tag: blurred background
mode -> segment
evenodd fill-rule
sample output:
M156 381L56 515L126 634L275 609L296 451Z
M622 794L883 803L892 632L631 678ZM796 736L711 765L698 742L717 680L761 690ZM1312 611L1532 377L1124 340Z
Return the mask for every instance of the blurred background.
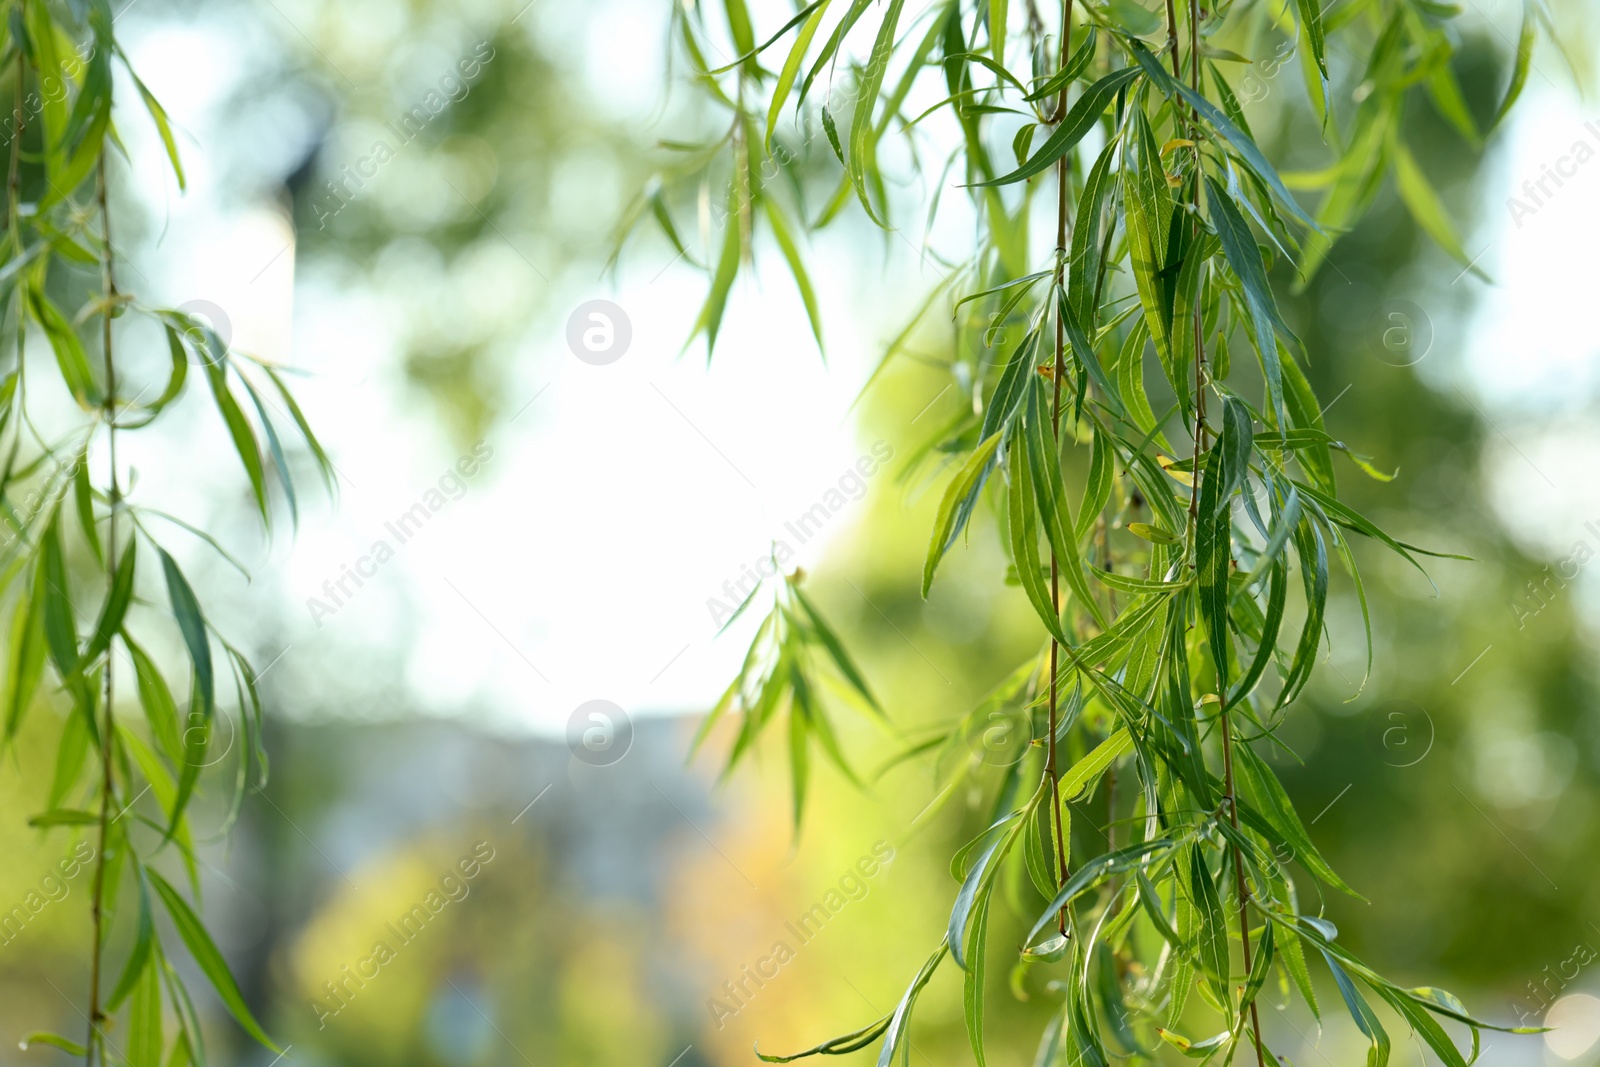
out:
M756 282L740 280L710 365L701 341L683 350L705 289L701 238L686 226L690 257L642 230L607 271L617 225L670 141L707 129L665 62L666 7L646 0L208 0L132 0L117 17L129 56L174 117L192 184L180 196L143 124L124 131L131 161L114 186L138 288L147 301L203 313L236 345L301 369L301 401L340 471L338 500L303 499L297 535L261 540L215 427L133 457L143 492L219 536L253 571L250 583L198 548L185 563L219 625L264 669L272 777L204 853L205 912L256 1013L301 1064L679 1066L754 1063L750 1047L790 1052L870 1021L889 1009L942 928L955 887L945 863L980 815L958 801L911 839L903 831L934 791L913 764L860 792L820 767L804 832L789 828L787 772L773 754L718 785L713 754L686 760L695 725L734 674L758 611L717 637L732 586L783 539L890 710L894 731L840 716L847 747L870 769L919 726L964 714L1034 649L1038 631L990 525L980 525L923 602L917 577L940 481L904 464L948 409L935 359L951 334L937 314L857 405L870 369L942 275L913 228L886 236L852 212L810 240L810 266L827 326L823 359L782 261L759 251ZM1417 231L1391 189L1287 313L1308 346L1331 432L1398 477L1389 484L1349 479L1352 503L1401 539L1474 558L1433 562L1431 583L1385 552L1362 552L1377 647L1365 687L1361 614L1351 586L1335 582L1329 657L1287 729L1305 763L1279 767L1322 850L1373 905L1328 901L1351 948L1402 982L1446 986L1497 1023L1562 1027L1546 1037L1489 1037L1486 1064L1600 1063L1600 579L1599 341L1593 328L1600 191L1600 105L1579 90L1596 60L1593 9L1575 0L1552 7L1566 57L1542 39L1522 104L1480 153L1418 100L1407 131L1491 284L1461 270ZM0 935L0 1064L25 1031L79 1027L87 888L81 877L51 884L49 907ZM1484 118L1499 100L1522 12L1519 0L1470 0L1457 20L1468 103ZM1297 77L1260 62L1249 72L1252 125L1298 165L1315 163ZM1299 1064L1360 1062L1362 1043L1348 1023L1268 1011L1269 1039ZM943 973L922 1001L913 1059L925 1065L970 1063L956 980ZM42 887L62 849L5 820L0 909ZM990 1011L995 1062L1030 1063L1045 1004L1014 999L996 973ZM38 715L0 781L7 810L33 811L46 786L51 720ZM621 310L613 362L578 360L567 339L595 299ZM205 1000L216 1062L271 1064ZM800 544L785 526L823 500L832 516ZM1534 201L1524 187L1559 165L1563 180ZM847 479L860 456L893 457L868 478ZM926 176L904 176L906 205L927 195ZM1410 1040L1396 1062L1428 1061Z

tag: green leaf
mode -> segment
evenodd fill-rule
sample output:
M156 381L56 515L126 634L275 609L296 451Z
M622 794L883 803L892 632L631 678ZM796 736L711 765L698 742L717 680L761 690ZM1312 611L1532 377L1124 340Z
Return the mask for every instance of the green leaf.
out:
M267 1036L251 1014L224 960L198 917L175 889L158 872L147 870L150 881L193 959L237 1022L258 1042L274 1052L282 1052Z
M1026 163L1010 173L998 178L972 184L981 188L1006 185L1026 180L1041 173L1067 153L1088 133L1117 94L1138 76L1138 68L1127 67L1105 76L1088 88L1068 112L1054 132Z
M1034 377L1034 362L1038 357L1041 329L1037 324L1025 335L1002 372L989 401L979 436L984 440L1008 428L1027 394Z
M922 596L926 599L937 566L964 526L978 495L992 468L1001 436L997 431L982 442L948 485L939 506L933 533L923 571Z
M1234 745L1235 766L1248 804L1270 828L1271 834L1286 843L1303 866L1327 884L1357 899L1365 899L1342 880L1317 850L1293 805L1275 774L1248 745L1243 743Z
M1291 976L1313 1015L1320 1025L1321 1017L1314 986L1311 980L1298 934L1287 926L1282 926L1280 951L1284 968Z
M1166 281L1167 243L1173 209L1163 164L1151 128L1141 109L1135 108L1132 116L1133 132L1124 145L1123 204L1130 263L1146 326L1159 358L1172 376L1180 396L1186 393L1182 379L1172 373L1171 330L1171 306Z
M781 110L791 91L806 53L832 0L822 0L812 6L784 64L780 71L768 111L765 146L770 151L773 135Z
M1462 245L1453 223L1450 219L1436 193L1403 140L1396 137L1393 149L1396 184L1402 200L1418 226L1455 260L1487 282L1491 280L1475 264Z
M1035 102L1055 96L1085 72L1095 55L1098 42L1098 29L1091 25L1080 43L1075 47L1065 65L1045 82L1027 94L1024 99L1030 102Z
M786 1063L816 1055L844 1055L864 1048L881 1037L890 1024L892 1016L886 1015L875 1022L853 1032L831 1039L804 1051L788 1055L772 1055L760 1053L758 1045L754 1051L758 1059L768 1063Z
M61 826L76 826L97 825L99 821L98 814L80 810L64 809L55 809L28 818L28 825L38 828Z
M255 435L233 395L227 381L226 363L221 361L206 361L205 368L216 405L227 427L235 449L246 471L264 525L270 525L270 514L266 495L263 464Z
M1185 942L1174 929L1166 914L1165 906L1156 888L1143 871L1136 871L1136 884L1141 903L1145 914L1160 936L1170 944L1176 952L1183 956L1187 956L1189 951Z
M968 926L972 922L979 899L985 897L993 883L1002 861L1015 843L1041 793L1028 805L1007 814L984 832L990 839L968 870L952 907L946 934L952 957L958 967L965 969L967 964L964 948Z
M1228 1004L1229 957L1227 927L1218 892L1207 865L1204 850L1198 844L1191 849L1189 890L1200 925L1197 942L1197 957L1219 1001Z
M1207 175L1208 204L1212 221L1230 267L1243 285L1245 297L1253 322L1253 337L1264 366L1271 405L1281 425L1284 421L1283 374L1277 347L1277 330L1298 345L1298 340L1282 320L1266 276L1259 249L1245 221L1225 189Z
M73 477L75 506L83 535L97 562L104 563L104 554L96 527L93 506L93 495L87 468L87 449L75 465Z
M1119 728L1065 772L1060 778L1059 791L1063 802L1076 799L1093 788L1111 765L1132 747L1133 741L1126 728Z
M797 836L800 830L809 778L809 735L806 705L797 695L792 696L789 720L789 744L794 831ZM792 663L789 668L793 678L799 678Z
M1196 521L1196 561L1198 598L1202 613L1207 623L1207 642L1211 651L1218 693L1226 693L1229 682L1230 643L1228 621L1230 555L1232 546L1230 512L1220 498L1225 475L1223 471L1225 440L1220 438L1210 453L1202 484Z
M87 1057L87 1050L83 1045L50 1032L36 1031L25 1036L19 1043L19 1047L22 1051L26 1051L33 1045L48 1045L62 1050L76 1057Z
M1324 950L1323 955L1350 1014L1360 1030L1369 1039L1370 1045L1366 1062L1368 1067L1386 1067L1389 1060L1391 1046L1389 1037L1369 1004L1331 953Z
M1156 544L1171 545L1181 543L1181 538L1176 534L1161 527L1151 524L1139 522L1127 523L1126 528L1128 532L1142 539Z
M1030 383L1031 403L1025 427L1027 456L1038 503L1040 520L1059 566L1059 571L1080 604L1103 630L1109 628L1109 622L1087 583L1084 566L1073 531L1074 525L1065 493L1057 442L1047 429L1051 420L1046 411L1042 380L1035 376Z
M154 926L147 885L142 866L136 867L136 881L139 891L139 911L135 942L114 990L106 1002L107 1012L114 1011L136 987L147 971L153 979L158 973L158 967L152 953L154 938Z
M1025 938L1025 942L1031 944L1044 928L1055 921L1059 912L1078 896L1107 878L1144 865L1152 854L1172 846L1173 841L1163 838L1144 842L1110 853L1103 854L1081 864L1046 907Z
M1523 0L1523 15L1512 73L1506 92L1490 125L1491 131L1501 123L1519 98L1527 81L1536 37L1535 6L1536 0Z
M987 1067L984 1045L984 983L986 970L988 913L993 886L992 881L985 888L972 908L970 942L967 953L968 959L963 978L963 1007L967 1032L977 1067Z
M141 79L134 72L131 66L123 55L124 62L147 110L156 126L179 186L180 192L186 190L185 176L169 119L163 107Z
M76 711L65 719L60 739L57 744L56 761L47 803L50 808L57 808L78 782L87 758L90 745L92 715L86 715Z
M128 1067L161 1067L161 1055L163 1048L161 997L159 973L155 966L144 966L135 985L129 1015L129 1026L125 1051Z
M831 61L837 53L844 39L870 6L873 0L852 0L851 5L822 48L802 84L799 99L802 103L816 77Z
M815 294L799 250L781 210L771 197L763 198L763 205L775 238L796 282L819 350L823 349L822 324Z
M42 541L35 581L42 584L43 622L45 636L52 660L65 682L77 672L80 666L75 621L61 535L60 513L59 508L52 516Z
M727 217L724 221L723 244L707 298L689 338L690 342L703 330L707 337L707 360L711 358L725 309L727 300L737 273L741 250L740 217L741 205L737 190L739 183L733 183L729 189Z
M883 709L871 691L864 677L841 641L809 598L804 595L797 584L791 583L790 587L809 620L817 636L840 672L870 707L882 717Z
M268 443L268 449L290 510L292 525L298 529L298 504L293 478L277 433L259 394L249 380L241 375L240 379L256 410Z
M117 566L111 587L97 621L95 632L85 653L84 659L92 661L109 648L112 638L120 629L133 595L137 540L130 540Z
M1110 434L1096 426L1091 443L1090 469L1074 526L1074 534L1079 540L1087 536L1100 513L1109 502L1114 474L1114 449L1109 443Z
M1453 50L1441 37L1441 46L1438 51L1438 58L1432 62L1432 69L1426 80L1426 86L1437 110L1457 131L1467 143L1475 148L1481 148L1482 140L1469 106L1464 98L1460 84L1449 61Z
M177 564L165 550L158 547L171 605L194 667L204 715L209 719L215 710L215 691L213 665L206 623L199 604L192 590Z
M1008 471L1010 482L1008 493L1008 512L1012 553L1019 580L1033 608L1053 639L1063 644L1071 644L1062 625L1051 595L1045 584L1037 543L1038 533L1037 497L1030 466L1021 445L1013 445L1008 455Z
M297 402L274 369L264 365L262 368L275 385L308 447L313 453L325 483L331 490L335 483L335 472L332 464L303 414ZM178 379L177 388L181 389L182 381L175 368L174 374ZM173 391L173 386L169 383L168 392Z
M5 741L9 741L16 736L43 671L47 645L43 624L43 593L45 586L36 576L29 594L20 596L13 610L8 636L6 671L0 685L4 700Z
M1145 72L1164 94L1176 103L1180 98L1191 106L1227 142L1247 168L1265 183L1287 210L1311 230L1320 230L1319 226L1299 205L1284 186L1282 180L1251 138L1205 98L1172 77L1141 42L1131 41L1128 46Z
M869 175L876 172L876 136L873 117L885 74L894 50L894 37L905 0L888 0L883 20L866 66L862 71L856 90L855 108L852 120L847 171L858 198L870 217L881 225L887 224L881 219L868 194L867 183Z
M154 663L140 646L123 633L124 643L135 665L139 698L151 730L151 734L167 757L175 765L183 764L186 755L179 727L178 709L165 680Z
M1126 418L1127 413L1119 390L1106 373L1090 340L1064 291L1057 289L1056 310L1073 355L1082 366L1097 388L1101 402L1116 416Z
M946 941L941 944L923 965L895 1009L884 1032L884 1042L878 1061L878 1067L892 1067L896 1052L900 1053L902 1067L909 1062L909 1041L907 1035L911 1017L917 998L931 979L948 948Z
M730 32L736 47L741 54L752 54L755 49L754 33L749 12L744 0L724 0L724 8L727 18Z
M1311 47L1311 53L1325 88L1329 77L1325 54L1325 37L1320 0L1297 0L1302 28Z
M41 287L29 284L26 291L29 310L44 331L50 343L64 382L79 406L86 410L92 410L101 404L101 395L91 373L83 346L70 321L44 294Z
M1095 305L1097 295L1095 291L1102 268L1101 245L1104 207L1114 196L1121 174L1112 167L1120 137L1112 135L1089 171L1077 204L1071 242L1068 292L1076 320L1091 332L1097 328L1099 310ZM1103 225L1116 226L1114 220Z

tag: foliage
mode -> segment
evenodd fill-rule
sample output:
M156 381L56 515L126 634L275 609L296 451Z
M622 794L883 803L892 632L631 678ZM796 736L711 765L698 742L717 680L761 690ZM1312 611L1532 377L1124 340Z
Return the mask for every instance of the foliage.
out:
M24 1041L71 1051L92 1064L113 1058L134 1066L206 1062L197 1013L178 968L171 931L238 1023L258 1042L276 1048L255 1020L182 884L198 903L200 886L191 809L208 766L229 780L229 824L251 783L266 778L257 672L244 654L211 626L204 605L163 538L176 532L196 538L237 567L212 536L140 499L117 454L123 435L175 427L191 369L198 368L242 468L261 523L270 529L276 509L269 485L276 480L291 519L299 506L283 432L300 438L330 487L331 467L277 367L230 348L208 323L181 310L146 305L118 286L108 189L120 121L152 121L181 190L185 177L169 120L117 43L109 0L57 5L41 0L14 0L3 28L3 76L14 92L10 130L6 226L0 293L12 341L0 383L0 509L7 535L0 557L0 591L12 597L4 664L3 744L11 746L28 715L67 704L46 810L29 818L32 827L90 837L94 844L88 1029L83 1041L41 1032ZM142 385L128 369L153 341L167 370L163 379ZM119 919L129 930L125 957L115 965L108 948ZM212 742L237 730L243 741L230 761ZM183 665L165 663L159 651L170 644L185 650ZM126 113L116 90L125 84L138 94ZM61 417L56 380L75 404Z
M727 124L709 143L664 145L683 161L661 171L628 222L651 216L687 257L673 210L691 197L717 213L708 293L695 329L712 352L733 287L763 226L791 269L820 344L823 329L796 232L827 225L855 202L876 225L894 229L892 180L905 170L937 177L925 206L929 230L945 215L971 221L975 247L938 283L917 319L951 305L959 341L948 369L962 409L917 455L951 465L923 569L923 593L981 508L992 508L1042 632L1039 649L988 702L900 757L933 757L948 799L959 781L985 789L988 827L953 857L956 890L947 930L889 1016L791 1057L844 1054L880 1042L879 1067L907 1061L916 998L946 958L964 972L966 1024L982 1067L991 901L996 885L1031 885L1035 920L1012 964L1014 989L1043 984L1059 1010L1041 1038L1038 1063L1103 1063L1130 1056L1267 1060L1256 1000L1268 983L1295 990L1321 1020L1310 956L1319 958L1377 1065L1388 1063L1392 1043L1369 997L1377 996L1447 1065L1475 1060L1484 1023L1442 989L1400 987L1351 956L1330 921L1301 903L1306 888L1357 895L1323 858L1262 751L1269 750L1316 667L1336 558L1370 622L1351 535L1376 541L1419 569L1429 551L1393 538L1340 500L1335 451L1371 477L1385 477L1327 433L1303 366L1312 356L1283 315L1274 278L1305 286L1390 177L1418 227L1464 264L1462 244L1400 123L1408 100L1421 93L1466 142L1479 145L1511 108L1526 78L1538 5L1530 3L1509 84L1490 122L1475 120L1453 71L1452 6L1424 0L1217 4L1064 3L1054 40L1033 3L943 1L909 17L901 0L816 0L769 37L759 36L743 0L673 8L673 46L698 94ZM1282 174L1262 149L1224 70L1266 40L1297 53L1307 106L1298 115L1335 154L1316 171ZM715 714L737 701L745 716L727 763L731 770L787 697L792 728L810 701L783 689L785 644L767 629L796 615L779 605L756 639L776 642L778 669L752 678L750 659ZM1032 744L1000 767L970 751L970 739L999 707L1024 716ZM1110 811L1105 849L1075 850L1068 803L1103 789ZM1040 190L1056 239L1042 255L1032 250ZM803 142L793 147L780 119L792 101ZM1444 1024L1465 1026L1472 1048L1465 1054ZM817 125L838 168L811 150ZM1324 191L1309 213L1290 189ZM903 351L916 321L885 352L884 365ZM792 766L797 806L804 798L805 764ZM826 198L813 214L805 197L820 181ZM1071 768L1057 759L1068 748L1086 752Z

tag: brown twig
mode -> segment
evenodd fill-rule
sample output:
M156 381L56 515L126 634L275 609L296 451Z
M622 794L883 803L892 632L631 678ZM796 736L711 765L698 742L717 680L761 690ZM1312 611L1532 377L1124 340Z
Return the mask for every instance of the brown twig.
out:
M99 840L91 902L93 933L87 1040L85 1044L86 1067L94 1067L96 1049L102 1045L100 989L104 943L104 889L106 858L114 784L115 725L113 715L113 685L114 665L111 647L107 648L105 669L103 726L101 736L102 778L98 824ZM102 411L108 428L108 449L111 472L106 557L107 586L115 582L117 542L117 510L121 501L117 470L115 408L116 382L111 335L116 296L112 259L105 159L103 153L98 166L97 194L101 213L103 246L102 277L105 294L102 333L105 392Z
M1046 773L1051 785L1051 797L1059 884L1064 885L1068 876L1067 856L1062 825L1057 755L1059 643L1052 634L1049 654L1048 727ZM1062 288L1067 244L1069 169L1069 152L1058 161L1057 231L1055 275L1052 296ZM1064 375L1064 326L1058 313L1056 317L1054 358L1053 364L1052 435L1059 456L1061 384ZM1060 66L1064 70L1070 52L1072 0L1063 0ZM1059 562L1052 546L1050 557L1052 611L1059 620L1060 615ZM1068 86L1063 84L1057 99L1057 117L1066 115ZM1067 913L1064 905L1058 915L1058 930L1064 936L1067 932Z

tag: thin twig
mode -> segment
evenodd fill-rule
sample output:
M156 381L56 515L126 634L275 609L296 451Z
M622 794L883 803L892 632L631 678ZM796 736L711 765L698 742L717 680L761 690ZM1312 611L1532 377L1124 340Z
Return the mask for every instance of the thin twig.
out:
M93 938L88 1019L89 1032L85 1047L86 1067L94 1066L96 1048L100 1047L102 1014L100 1003L101 974L104 945L104 890L106 859L114 781L115 726L113 716L114 655L109 645L106 652L104 695L105 705L101 738L102 776L99 821L99 840L92 899ZM102 275L105 297L102 328L103 362L105 382L104 417L107 425L110 484L106 558L107 588L114 586L117 564L117 513L121 498L117 470L115 409L116 379L113 357L111 322L116 301L107 190L106 164L103 145L98 168L97 194L101 213L103 246Z
M1057 754L1059 643L1052 634L1049 657L1047 758L1045 772L1050 782L1059 885L1064 885L1068 876L1068 861L1062 825ZM1057 163L1058 190L1056 258L1053 297L1063 286L1068 224L1069 153L1065 153ZM1054 359L1053 363L1052 436L1059 464L1061 385L1064 374L1064 325L1058 310L1056 318ZM1065 68L1070 52L1072 0L1063 0L1060 69ZM1052 612L1059 621L1061 609L1059 582L1059 563L1052 544L1050 558ZM1065 116L1068 87L1064 83L1058 96L1056 110L1060 116ZM1064 936L1067 932L1067 910L1064 904L1058 915L1058 931Z

